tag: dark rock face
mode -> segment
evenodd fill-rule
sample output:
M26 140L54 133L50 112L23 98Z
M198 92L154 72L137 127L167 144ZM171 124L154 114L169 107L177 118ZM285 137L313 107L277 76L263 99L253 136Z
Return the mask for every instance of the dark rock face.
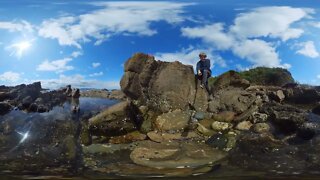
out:
M318 115L320 115L320 105L316 106L316 107L312 109L312 112Z
M286 97L286 101L297 104L314 104L320 101L320 92L319 92L314 88L305 87L301 86L297 86L297 87L285 89L287 90L284 92Z
M269 115L269 120L272 121L281 132L290 134L296 132L296 131L300 125L307 121L307 113L304 111L300 109L290 105L284 105L276 103L267 103L269 104L264 104L261 111Z
M9 104L4 102L0 102L0 115L3 115L9 112L12 108L13 107Z

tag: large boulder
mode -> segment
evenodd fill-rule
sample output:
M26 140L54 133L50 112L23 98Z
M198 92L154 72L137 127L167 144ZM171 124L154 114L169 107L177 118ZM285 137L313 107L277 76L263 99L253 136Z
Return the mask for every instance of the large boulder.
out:
M240 114L246 111L253 103L257 102L257 98L258 98L255 93L250 93L242 89L231 87L227 87L225 88L215 92L213 100L209 102L209 106L208 111L216 113L218 112L225 111L231 111L237 113L235 114Z
M110 107L104 111L93 117L89 119L89 127L92 132L92 133L99 134L106 136L118 136L123 135L136 130L140 127L142 122L140 116L139 110L130 102L128 101L124 101Z
M250 82L242 78L241 77L237 72L231 70L223 74L218 77L217 78L212 85L211 88L210 87L212 93L214 93L219 90L223 89L230 86L242 89L245 89L250 86Z
M186 110L189 109L189 105L195 101L195 93L196 79L193 70L193 66L185 65L179 62L169 62L155 61L154 57L147 54L137 53L125 63L125 73L120 82L121 89L126 95L128 97L134 100L138 100L140 105L147 104L148 106L163 112L167 112L171 110L178 109Z

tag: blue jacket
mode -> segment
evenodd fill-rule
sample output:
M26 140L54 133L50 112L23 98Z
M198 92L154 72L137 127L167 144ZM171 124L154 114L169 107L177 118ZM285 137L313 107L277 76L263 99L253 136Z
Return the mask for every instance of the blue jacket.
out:
M210 64L210 60L208 59L204 59L206 60L199 60L196 66L196 71L198 72L199 69L202 73L204 69L205 71L205 69L209 71L211 75Z

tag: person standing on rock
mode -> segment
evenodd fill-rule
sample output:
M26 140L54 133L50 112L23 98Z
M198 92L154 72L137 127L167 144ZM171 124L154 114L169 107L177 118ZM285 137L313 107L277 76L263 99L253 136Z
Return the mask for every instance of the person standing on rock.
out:
M208 91L208 79L211 75L210 64L210 60L206 58L208 56L203 52L202 51L199 55L200 60L198 62L196 66L197 75L200 80L201 80L201 84L200 86L201 88L205 87Z

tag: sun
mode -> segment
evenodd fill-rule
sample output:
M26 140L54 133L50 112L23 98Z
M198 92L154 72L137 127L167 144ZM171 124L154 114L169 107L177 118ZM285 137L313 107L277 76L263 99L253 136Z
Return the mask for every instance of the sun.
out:
M21 58L26 50L28 50L32 45L31 41L20 41L22 42L15 43L9 46L9 47L7 48L11 50L11 54L9 55L14 56L12 55L19 57L17 58Z

